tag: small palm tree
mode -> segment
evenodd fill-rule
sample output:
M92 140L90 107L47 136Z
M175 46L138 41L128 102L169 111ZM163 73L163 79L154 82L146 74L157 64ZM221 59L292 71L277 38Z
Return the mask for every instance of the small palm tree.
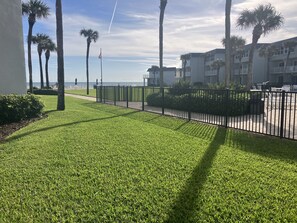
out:
M162 89L164 84L163 83L163 25L165 9L167 4L167 0L160 0L160 10L159 27L159 56L160 74L160 88Z
M48 66L48 62L50 58L50 52L56 51L56 46L50 38L48 41L49 42L46 42L44 46L45 54L46 63L45 63L46 79L46 87L49 88L49 77Z
M33 44L37 44L37 50L39 58L40 76L40 84L41 88L44 88L43 71L42 63L42 59L41 57L46 45L47 41L49 41L50 37L47 35L38 33L36 36L32 36L32 42Z
M247 80L247 89L251 89L252 81L253 59L254 51L257 44L262 34L266 35L272 31L280 28L283 23L283 18L280 13L276 12L275 8L270 4L265 5L260 5L253 10L244 10L240 15L237 21L237 26L243 29L247 29L253 26L253 32L252 43L249 55L248 73Z
M262 57L266 58L267 60L267 66L266 70L267 69L266 79L267 81L271 78L269 78L270 72L270 60L273 55L277 52L277 48L273 45L264 45L260 47L259 52L259 56Z
M86 68L87 84L87 94L89 94L89 62L88 64L89 59L89 55L90 45L92 41L96 42L99 37L99 35L97 31L93 31L92 29L83 29L80 31L80 35L85 36L83 37L87 38L87 44L86 61Z
M40 0L30 0L26 3L22 2L22 14L28 16L28 21L29 25L27 41L28 47L28 61L29 79L29 83L30 91L32 94L33 90L32 67L31 49L32 35L33 27L36 21L36 19L45 18L49 15L50 8L42 1Z
M214 61L213 62L211 65L212 68L216 70L216 80L217 78L216 82L219 83L219 75L221 67L222 67L226 64L225 63L222 59L218 59Z
M63 22L62 5L61 0L56 0L56 27L57 47L57 59L58 87L58 93L57 110L65 110L65 101L64 82L64 62L63 43Z
M234 71L235 55L240 56L242 51L243 51L244 47L246 43L246 40L239 36L231 36L230 41L230 46L231 52L230 56L231 60L231 78L229 77L230 78L229 81L234 77ZM226 40L224 37L222 40L222 45L225 46L226 46ZM227 72L226 73L227 75Z
M295 41L289 41L284 43L284 48L287 49L287 53L286 58L284 65L284 70L283 75L285 75L286 71L287 71L288 63L290 57L291 51L292 53L297 45L297 42Z

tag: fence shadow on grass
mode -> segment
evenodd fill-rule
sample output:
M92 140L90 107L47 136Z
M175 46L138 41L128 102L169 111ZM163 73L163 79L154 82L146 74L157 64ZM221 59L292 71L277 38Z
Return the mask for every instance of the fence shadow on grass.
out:
M168 218L165 222L168 223L172 223L177 222L175 223L189 222L193 221L192 216L193 218L194 213L197 209L196 205L200 198L201 192L204 185L208 177L214 159L220 146L224 144L226 135L226 129L222 128L217 128L213 139L209 145L199 163L195 168L192 173L191 177L187 180L184 187L180 193L174 205L173 206Z

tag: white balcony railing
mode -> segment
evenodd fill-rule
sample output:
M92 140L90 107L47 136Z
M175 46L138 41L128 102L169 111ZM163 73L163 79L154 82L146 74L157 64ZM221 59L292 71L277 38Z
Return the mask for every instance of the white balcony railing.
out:
M205 71L205 76L213 76L217 75L217 72L215 71Z
M286 69L286 73L297 72L297 66L288 66ZM284 67L273 67L272 72L275 73L283 73L284 71Z

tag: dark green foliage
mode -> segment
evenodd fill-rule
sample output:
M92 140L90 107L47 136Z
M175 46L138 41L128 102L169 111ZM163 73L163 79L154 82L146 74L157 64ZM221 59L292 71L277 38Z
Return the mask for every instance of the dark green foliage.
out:
M228 96L226 90L221 91L198 91L194 93L181 95L179 96L167 94L164 95L164 107L166 108L187 111L216 115L220 115L224 116L228 114L230 116L244 115L249 113L249 107L250 101L249 96L243 93L236 93L230 90ZM147 101L148 105L151 106L162 107L162 98L161 94L156 93L148 96Z
M169 94L176 95L181 95L189 93L191 91L190 86L191 88L191 83L188 81L180 80L180 81L176 83L172 86L173 87L168 89Z
M58 90L48 89L34 89L33 92L33 94L38 95L56 95L58 94L57 91Z
M0 95L0 125L15 122L17 122L25 119L37 117L41 115L42 110L44 106L42 102L40 102L38 98L32 95L28 94L29 95Z

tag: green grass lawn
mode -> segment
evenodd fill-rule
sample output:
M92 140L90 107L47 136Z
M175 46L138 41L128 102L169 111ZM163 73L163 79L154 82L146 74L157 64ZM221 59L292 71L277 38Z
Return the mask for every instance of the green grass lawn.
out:
M87 89L72 89L70 90L66 89L65 92L66 93L80 95L85 96L96 97L96 89L89 89L89 95L87 95L86 90Z
M66 111L55 111L57 99L53 96L44 96L47 118L38 121L15 133L0 145L0 222L179 222L297 222L297 142L239 132L169 117L164 117L154 114L115 107L72 98L66 98Z

